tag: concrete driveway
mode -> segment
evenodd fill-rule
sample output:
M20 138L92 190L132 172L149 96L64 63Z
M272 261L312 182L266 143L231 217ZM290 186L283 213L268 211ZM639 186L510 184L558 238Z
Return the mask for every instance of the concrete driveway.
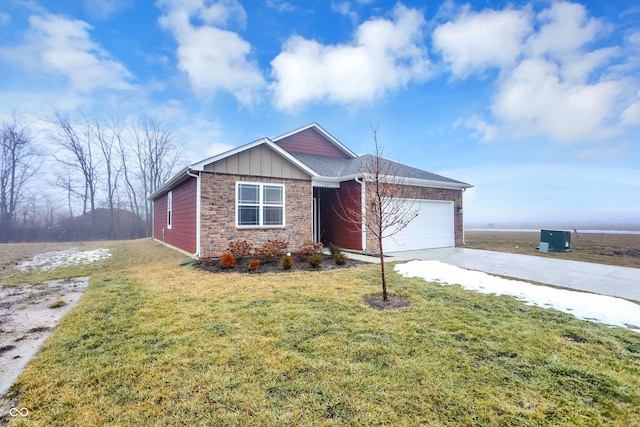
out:
M640 302L640 269L541 257L464 248L444 248L413 251L397 252L386 254L397 260L436 260L449 264L473 270L525 280L533 281L556 286L623 298Z

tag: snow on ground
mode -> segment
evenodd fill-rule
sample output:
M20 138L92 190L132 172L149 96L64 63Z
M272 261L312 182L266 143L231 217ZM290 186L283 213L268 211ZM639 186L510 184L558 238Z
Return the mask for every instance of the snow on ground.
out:
M640 333L640 305L619 298L536 285L521 281L505 279L482 272L465 269L437 261L411 261L407 263L396 265L394 269L405 277L418 277L428 281L438 282L443 285L459 285L466 289L488 294L505 295L513 296L531 305L554 309L571 314L580 319L611 325L629 328Z
M33 268L38 267L45 271L51 270L59 267L80 264L90 264L110 257L111 253L109 249L98 249L89 251L79 252L74 248L69 250L47 252L36 256L32 259L19 264L15 268L22 271Z

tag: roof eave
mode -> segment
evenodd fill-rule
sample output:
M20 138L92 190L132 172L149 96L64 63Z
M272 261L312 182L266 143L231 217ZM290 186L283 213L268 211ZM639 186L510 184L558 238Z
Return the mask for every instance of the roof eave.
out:
M398 180L400 184L405 185L423 187L446 189L455 189L462 190L473 187L472 185L463 182L455 181L450 181L432 180L416 178L405 177L399 176L401 177L395 177L383 178L383 180L388 181L393 181L394 178Z
M193 170L203 171L205 166L218 161L264 144L312 177L319 175L314 170L277 145L269 138L264 137L260 139L209 158L193 164L189 167Z
M180 171L149 196L148 196L147 200L152 200L169 190L177 184L181 182L190 176L188 171L192 170L189 165Z
M468 188L472 188L474 186L469 184L461 182L453 182L432 180L409 178L404 178L404 184L409 185L423 187L439 188L444 189L449 189L464 190Z
M454 181L456 182L421 179L398 176L396 177L382 177L381 181L386 182L395 182L400 185L408 185L412 186L436 188L447 189L454 189L463 190L474 186L463 182ZM359 178L365 178L369 183L372 179L366 179L366 174L362 173L354 174L337 177L318 176L314 178L316 181L335 182L343 182L353 180Z
M205 166L231 156L255 147L270 140L265 137L260 139L259 139L243 145L213 156L192 164L188 167L194 170L203 171Z
M184 168L168 181L159 189L149 196L149 201L155 198L159 195L167 191L187 177L190 171L198 172L203 171L206 165L217 162L221 160L258 146L262 144L266 145L293 164L312 177L316 177L319 175L313 169L293 156L285 150L278 146L268 138L263 138L227 151L192 164Z

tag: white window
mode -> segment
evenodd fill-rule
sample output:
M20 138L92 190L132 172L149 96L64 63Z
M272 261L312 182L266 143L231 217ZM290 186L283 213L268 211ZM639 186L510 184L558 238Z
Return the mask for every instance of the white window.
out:
M167 195L167 228L170 229L172 228L172 191L169 191Z
M237 183L236 204L236 224L240 227L280 227L285 225L284 192L284 185L276 184L246 183Z

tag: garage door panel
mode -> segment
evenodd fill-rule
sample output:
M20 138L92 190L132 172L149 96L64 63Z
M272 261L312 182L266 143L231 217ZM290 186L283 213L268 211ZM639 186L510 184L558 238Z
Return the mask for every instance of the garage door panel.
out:
M419 214L406 228L394 236L385 239L383 243L385 252L403 251L421 249L447 247L451 247L455 245L454 227L454 207L453 202L432 201L420 200L406 201L407 209L413 208L414 209L419 208Z

